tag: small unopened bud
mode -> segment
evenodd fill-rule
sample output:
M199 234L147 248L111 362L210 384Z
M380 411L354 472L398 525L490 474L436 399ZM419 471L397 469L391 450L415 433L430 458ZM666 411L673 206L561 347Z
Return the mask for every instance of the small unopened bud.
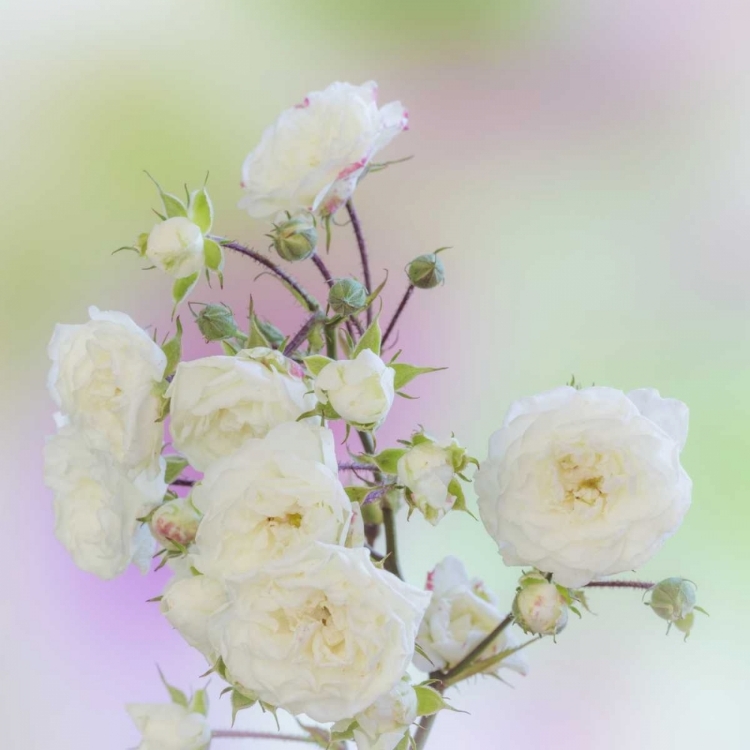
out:
M317 232L311 216L307 215L301 215L290 219L276 226L270 236L276 251L282 259L292 262L304 260L310 257L315 251L318 239Z
M564 597L556 585L532 574L521 578L521 587L513 602L512 611L517 623L525 632L543 635L554 635L560 632L567 624L568 616L568 607Z
M657 615L669 623L667 633L672 625L685 634L686 639L689 634L694 622L694 610L705 612L702 608L696 606L696 585L689 580L673 576L662 581L649 590L650 599L647 603Z
M412 284L417 287L423 289L428 289L433 288L443 283L445 277L444 266L442 261L436 253L431 253L418 256L407 267L407 274Z
M349 278L344 278L335 282L329 292L328 302L333 311L340 315L349 316L363 309L367 303L367 298L368 294L367 290L359 281Z
M194 541L201 517L188 498L178 498L167 502L155 510L150 519L150 528L153 536L162 546L169 550L176 550L178 546L185 547Z
M196 323L201 333L204 337L206 341L219 341L229 339L237 336L239 332L231 310L227 306L219 304L208 304L201 308L200 312L195 317Z

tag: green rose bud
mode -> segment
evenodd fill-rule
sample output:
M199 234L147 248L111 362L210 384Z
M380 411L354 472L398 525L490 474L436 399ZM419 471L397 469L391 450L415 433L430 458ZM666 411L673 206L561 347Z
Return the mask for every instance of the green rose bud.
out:
M310 257L315 251L318 239L316 230L311 215L302 215L290 219L278 225L274 225L274 231L269 236L278 255L286 261L293 262L304 260Z
M418 256L407 267L407 274L412 284L417 287L423 289L428 289L433 288L443 283L445 277L444 266L441 260L436 253L431 253Z
M523 576L520 580L520 587L513 602L512 611L518 625L527 633L543 635L554 635L560 632L567 624L568 616L568 606L563 594L556 585L546 580L543 576L533 573Z
M349 316L363 309L367 302L368 291L359 281L349 278L344 278L335 282L329 292L328 302L333 311L340 315Z
M194 541L201 518L200 514L196 510L188 498L178 498L164 504L155 510L151 517L149 524L153 536L162 546L169 550L179 549L190 544Z
M195 316L196 323L199 329L206 341L220 341L229 339L239 335L239 331L231 310L226 305L208 304L201 309L199 313Z
M679 577L671 577L660 582L648 591L650 599L647 603L658 616L668 622L667 633L673 625L684 634L687 639L694 622L694 612L699 611L708 615L702 608L696 605L696 592L697 588L693 582Z

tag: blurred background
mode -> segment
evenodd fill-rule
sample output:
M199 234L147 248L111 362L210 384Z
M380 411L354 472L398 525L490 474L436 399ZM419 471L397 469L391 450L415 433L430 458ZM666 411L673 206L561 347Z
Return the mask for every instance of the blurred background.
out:
M404 2L400 0L288 2L96 0L4 0L0 45L0 219L4 228L0 281L2 356L3 594L0 604L3 747L13 750L125 750L139 741L123 707L126 702L164 700L155 664L177 685L198 687L204 666L146 600L160 593L165 577L128 574L106 584L78 570L54 538L51 496L42 483L41 449L54 411L45 389L47 342L55 322L83 322L88 304L126 311L141 325L169 331L169 280L156 272L143 272L135 255L109 253L152 227L156 193L142 170L148 169L172 192L201 182L207 170L217 213L216 231L265 249L265 227L236 209L241 161L279 111L334 80L379 81L382 103L400 98L411 112L411 127L382 156L416 158L364 180L355 197L379 274L392 271L383 299L391 311L404 290L403 266L416 255L448 244L446 287L416 294L404 316L399 344L407 362L451 368L418 382L419 400L404 404L379 441L386 446L421 422L434 434L454 432L481 458L510 400L577 379L626 389L650 385L691 405L691 433L683 462L694 480L694 504L681 530L639 574L650 580L681 574L699 583L699 601L712 615L699 618L687 645L642 605L639 592L598 592L591 596L592 610L557 639L529 649L530 675L510 678L513 688L485 678L454 693L454 705L471 713L442 715L429 747L602 749L747 748L745 713L750 702L749 556L750 258L750 7L747 3L701 0ZM444 554L457 554L509 604L518 571L504 568L491 540L471 517L455 513L433 530L417 517L401 527L406 572L417 584ZM240 315L251 291L260 310L289 332L303 319L280 288L242 257L228 257L224 298ZM358 270L349 227L336 228L329 264L340 275ZM248 711L237 720L240 727L271 729L273 718ZM229 727L230 707L216 697L211 711L214 727ZM296 270L308 287L323 293L313 268ZM192 296L204 302L220 298L203 284ZM191 334L189 357L204 352Z

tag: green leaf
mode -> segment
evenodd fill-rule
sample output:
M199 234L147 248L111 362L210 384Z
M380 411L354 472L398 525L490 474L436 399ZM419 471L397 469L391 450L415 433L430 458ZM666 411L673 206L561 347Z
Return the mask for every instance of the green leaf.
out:
M214 210L211 200L205 187L199 190L192 192L188 210L188 218L200 227L203 234L207 234L210 230L212 226L214 217Z
M188 461L180 455L170 455L165 457L166 463L165 481L168 485L175 480L188 465Z
M364 333L351 354L351 359L355 359L360 353L366 349L373 351L376 355L380 356L382 336L379 321L379 316L376 315L372 323Z
M209 702L207 692L204 688L195 692L190 701L189 708L191 712L202 714L204 716L208 716Z
M419 685L414 687L417 698L417 716L424 716L434 714L448 706L440 693L429 686L423 685Z
M187 217L187 209L184 203L174 195L164 192L159 183L146 171L146 174L156 186L163 203L166 218L171 218L177 216Z
M326 356L318 355L304 357L303 361L306 367L312 376L317 376L324 367L334 361Z
M399 390L420 375L447 369L444 367L432 368L434 367L418 367L407 364L399 363L393 363L389 365L395 371L394 382L394 389Z
M166 679L161 669L157 667L161 680L168 691L172 702L184 707L188 707L188 700L185 693L169 684Z
M174 374L181 359L181 342L183 330L179 316L176 319L176 332L174 337L170 339L161 347L164 354L166 355L167 361L164 377L170 376Z
M253 699L246 696L234 688L231 695L232 713L232 726L233 726L238 712L250 708L257 703L257 699Z
M465 495L460 481L455 475L448 486L448 492L456 498L456 500L453 506L453 510L463 511L469 514L473 518L477 520L473 513L468 510L466 503Z
M353 486L343 487L347 495L352 502L356 502L361 504L370 492L372 492L372 487L361 486Z
M205 238L204 241L204 256L206 267L215 272L219 273L223 270L224 262L224 254L223 249L218 243L211 239Z
M197 272L190 276L178 279L174 282L173 290L172 294L175 308L184 300L197 283L200 274Z
M394 475L397 474L397 465L400 458L407 453L407 449L394 448L390 449L387 449L373 457L377 466L385 473Z

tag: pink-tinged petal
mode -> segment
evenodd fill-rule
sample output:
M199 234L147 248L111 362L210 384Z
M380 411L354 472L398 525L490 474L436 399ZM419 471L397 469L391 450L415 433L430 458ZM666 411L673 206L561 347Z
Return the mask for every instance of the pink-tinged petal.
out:
M305 97L303 101L295 106L295 109L304 109L310 106L310 101L309 97Z
M427 577L425 589L429 591L434 591L434 582L435 570L428 572Z
M343 179L351 175L366 166L369 160L369 153L367 156L363 157L359 160L349 165L339 172L336 179Z

